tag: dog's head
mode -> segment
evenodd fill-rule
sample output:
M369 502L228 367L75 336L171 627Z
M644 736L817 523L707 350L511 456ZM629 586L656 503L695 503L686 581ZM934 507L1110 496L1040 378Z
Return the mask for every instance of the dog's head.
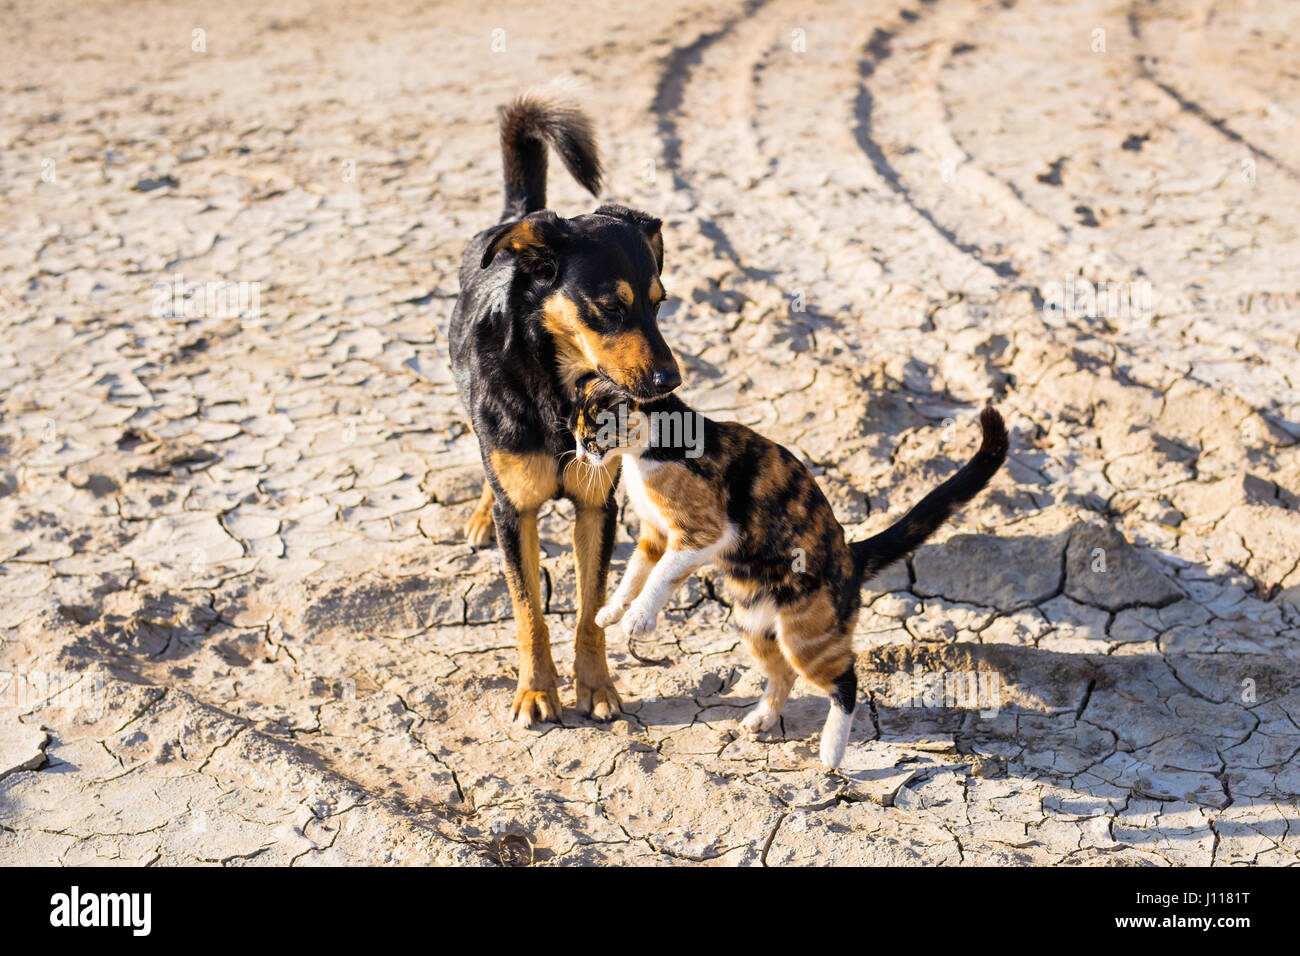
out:
M678 366L657 325L657 311L666 293L661 281L663 250L660 220L620 205L606 205L589 214L564 220L548 210L532 213L522 219L502 224L489 231L480 266L487 268L500 254L512 255L516 274L510 288L518 306L541 322L555 344L561 379L568 390L586 373L597 373L633 399L647 401L667 394L682 383Z

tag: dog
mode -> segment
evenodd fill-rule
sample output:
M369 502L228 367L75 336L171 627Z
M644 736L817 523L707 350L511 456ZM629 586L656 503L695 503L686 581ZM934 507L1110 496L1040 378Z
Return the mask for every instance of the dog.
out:
M657 312L666 293L662 283L663 241L660 219L621 205L604 204L592 213L565 219L546 209L547 147L555 151L577 182L598 197L603 172L590 122L583 112L543 98L526 95L501 108L499 122L504 172L504 211L498 224L477 234L466 247L460 270L460 293L450 323L450 359L459 394L479 442L486 482L465 534L472 545L484 546L496 532L515 619L520 668L510 716L525 728L561 718L556 672L540 598L538 508L552 498L567 497L575 506L574 548L578 595L574 672L578 710L602 722L612 719L623 707L608 673L604 631L594 620L604 600L616 522L617 462L596 472L576 466L569 423L575 382L593 372L632 400L649 401L666 396L682 383L679 367L657 324Z

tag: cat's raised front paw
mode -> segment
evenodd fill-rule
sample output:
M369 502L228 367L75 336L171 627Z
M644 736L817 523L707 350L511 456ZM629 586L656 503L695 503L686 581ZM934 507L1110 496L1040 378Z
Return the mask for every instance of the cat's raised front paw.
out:
M594 618L596 625L603 627L607 627L616 623L623 617L625 610L625 606L613 601L598 610Z
M657 615L651 613L638 602L634 602L624 613L621 620L622 628L626 636L630 638L635 638L654 632Z

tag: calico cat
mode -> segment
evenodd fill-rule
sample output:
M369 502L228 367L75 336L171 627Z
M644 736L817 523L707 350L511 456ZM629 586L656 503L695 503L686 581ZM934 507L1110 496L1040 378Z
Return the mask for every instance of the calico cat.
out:
M618 622L629 639L652 632L665 601L697 569L712 562L723 576L735 617L767 680L763 699L742 721L742 728L757 733L775 725L798 673L830 697L831 708L821 736L820 757L828 769L838 766L844 754L856 704L857 686L852 646L862 582L919 546L960 506L983 489L1007 457L1008 439L1001 415L989 405L981 413L982 444L971 460L886 531L850 544L813 476L788 450L739 423L714 421L690 410L675 394L644 404L633 403L597 375L586 375L576 383L571 423L577 461L602 468L611 455L621 458L630 503L640 518L640 539L619 587L595 618L602 628Z

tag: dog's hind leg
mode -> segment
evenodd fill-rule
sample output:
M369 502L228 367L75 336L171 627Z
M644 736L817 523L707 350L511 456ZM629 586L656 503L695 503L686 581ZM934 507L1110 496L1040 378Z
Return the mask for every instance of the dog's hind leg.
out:
M492 543L494 536L493 504L495 496L490 484L485 482L480 498L465 528L465 537L468 544L475 548L486 547Z

